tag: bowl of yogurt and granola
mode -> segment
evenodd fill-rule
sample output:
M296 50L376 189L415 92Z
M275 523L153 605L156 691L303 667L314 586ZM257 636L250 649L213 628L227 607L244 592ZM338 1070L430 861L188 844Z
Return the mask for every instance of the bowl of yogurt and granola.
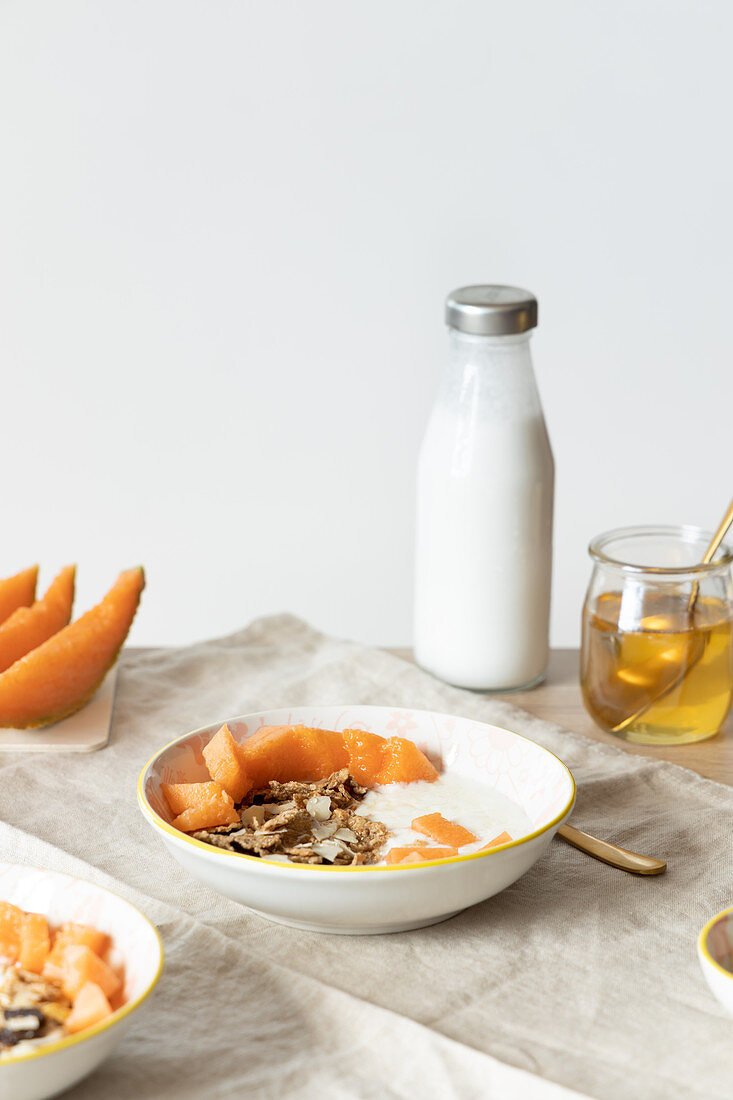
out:
M575 802L575 783L567 767L549 751L512 730L434 712L374 706L294 707L240 716L193 731L157 752L142 771L138 786L139 807L173 857L196 878L269 919L313 931L352 934L395 932L436 923L496 894L521 876L544 852Z
M96 1069L124 1037L135 1013L156 984L164 962L161 944L155 928L133 905L108 890L59 872L0 862L0 1096L20 1100L42 1100L62 1092Z

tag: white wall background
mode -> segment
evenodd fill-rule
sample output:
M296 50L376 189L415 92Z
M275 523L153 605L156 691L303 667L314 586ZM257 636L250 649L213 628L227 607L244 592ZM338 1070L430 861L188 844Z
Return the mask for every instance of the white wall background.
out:
M616 524L648 521L714 524L733 489L730 458L733 144L731 140L733 6L726 0L307 0L0 0L0 281L2 524L0 576L40 559L45 581L66 560L80 563L79 609L95 603L123 566L144 562L149 584L132 640L175 644L231 631L258 614L292 609L322 628L372 642L404 644L410 639L414 468L417 449L444 356L443 297L455 285L478 281L514 282L536 291L542 309L534 356L558 467L553 642L575 645L589 536Z

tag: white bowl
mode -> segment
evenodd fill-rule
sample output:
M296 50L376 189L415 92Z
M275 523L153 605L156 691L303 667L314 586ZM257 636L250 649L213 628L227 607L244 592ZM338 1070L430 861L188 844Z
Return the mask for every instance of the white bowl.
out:
M361 934L396 932L437 923L499 892L520 877L544 852L561 823L569 816L575 799L575 783L567 767L550 752L519 734L494 726L431 712L374 706L281 708L226 720L235 739L243 741L263 725L297 724L330 729L363 728L387 737L398 735L414 741L438 766L483 783L517 802L535 825L530 835L488 851L415 865L342 867L289 864L217 849L175 829L160 784L209 780L201 751L222 723L216 723L185 735L158 752L143 769L137 788L140 808L174 858L196 878L226 896L279 923L319 932Z
M0 863L0 898L27 910L45 915L51 925L59 925L66 921L85 923L110 935L113 946L109 957L113 965L124 965L124 1004L107 1019L88 1029L13 1058L0 1061L0 1099L5 1100L45 1100L67 1089L92 1072L117 1046L128 1030L133 1015L157 983L163 964L163 951L159 936L152 924L131 904L106 889L61 873L8 863Z
M729 1012L733 1013L733 906L717 914L705 925L698 937L698 955L703 973L712 992L720 1002Z

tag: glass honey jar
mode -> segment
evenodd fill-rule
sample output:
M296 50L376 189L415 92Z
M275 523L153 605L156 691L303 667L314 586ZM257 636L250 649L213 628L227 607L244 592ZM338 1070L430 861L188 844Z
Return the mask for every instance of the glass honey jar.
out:
M594 566L583 610L581 661L581 685L585 706L596 723L603 729L636 743L667 745L699 741L717 734L729 711L733 692L733 551L721 545L713 563L700 564L712 536L695 526L619 528L596 538L588 547Z

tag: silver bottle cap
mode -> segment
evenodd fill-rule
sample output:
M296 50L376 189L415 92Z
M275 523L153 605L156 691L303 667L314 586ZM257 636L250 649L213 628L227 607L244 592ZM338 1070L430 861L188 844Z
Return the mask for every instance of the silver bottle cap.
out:
M459 288L446 298L446 321L447 325L462 332L475 335L497 336L523 333L537 325L538 307L536 298L528 291L515 287L496 285L479 285Z

